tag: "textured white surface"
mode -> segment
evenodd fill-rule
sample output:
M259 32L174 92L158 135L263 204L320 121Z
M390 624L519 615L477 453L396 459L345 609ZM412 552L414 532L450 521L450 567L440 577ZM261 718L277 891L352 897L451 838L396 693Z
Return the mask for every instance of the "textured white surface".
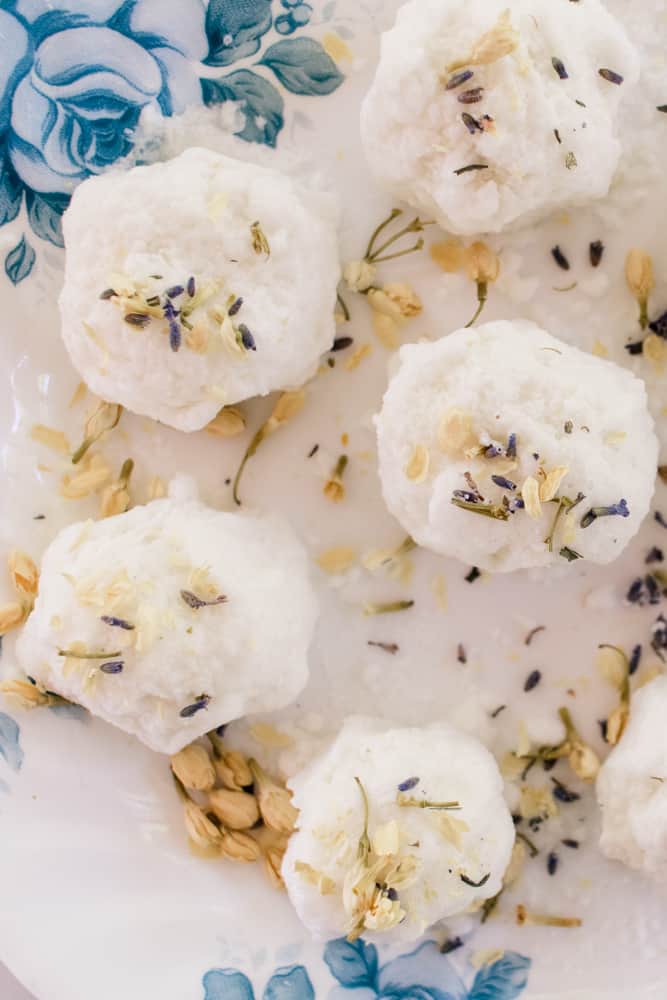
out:
M308 677L307 654L318 610L309 581L305 550L287 525L277 517L217 512L197 502L164 499L99 522L83 522L67 528L49 546L42 563L39 594L35 608L17 643L17 657L24 671L39 682L139 738L155 750L170 754L209 730L252 711L265 711L285 706L301 691ZM207 601L225 595L226 603L192 609L180 594L184 590ZM60 651L106 654L92 660L63 657ZM181 711L198 703L205 695L209 700L203 709L183 718ZM122 672L109 674L98 669L106 663L122 663ZM131 629L104 623L102 615L122 619Z
M654 489L657 444L643 383L620 367L572 348L528 321L489 323L475 329L458 331L435 342L405 346L400 353L401 367L390 382L377 423L380 473L386 505L419 544L484 569L502 571L566 563L558 552L566 544L592 562L607 563L617 557L639 528L649 508ZM585 498L571 517L571 530L563 513L551 551L545 542L554 521L556 506L552 501L541 505L541 517L532 518L526 510L518 510L505 521L482 516L452 504L453 491L471 491L464 474L469 471L487 505L501 506L503 497L515 500L528 476L542 483L541 472L566 469L555 495L575 499L580 492ZM579 526L589 509L617 504L622 498L628 502L629 517L600 517L586 529ZM517 462L464 453L492 443L505 450L511 434L516 435ZM423 479L410 479L407 472L416 446L425 447L430 463ZM470 433L459 447L461 419L470 421ZM495 484L490 477L500 475L516 486L514 490Z
M503 0L414 0L400 8L395 27L384 35L378 72L362 107L362 131L367 159L375 175L389 190L453 233L499 232L513 222L527 223L551 212L607 195L621 152L615 113L622 98L629 96L639 76L639 60L623 28L598 0L572 4L571 0L517 0L509 7L518 42L513 53L478 66L466 62L480 38L492 29L509 5ZM447 91L446 84L455 73L470 68L475 74L460 86ZM600 77L599 68L609 68L626 78L620 87ZM481 86L481 99L470 104L460 103L460 94ZM482 164L489 169L457 176L455 171L470 164ZM569 77L562 80L552 64L553 57L561 60ZM462 114L472 115L478 125L463 123ZM569 153L575 160L565 165Z
M222 404L301 385L315 370L320 355L332 345L335 330L333 315L339 269L336 235L337 209L333 196L308 189L277 171L194 147L172 161L91 178L77 189L63 222L66 247L65 283L61 298L62 333L73 362L94 393L185 431L197 430L214 417ZM127 324L117 303L99 298L103 291L135 280L146 299L187 283L192 275L201 302L188 318L195 332L207 330L208 348L203 354L188 347L186 329L180 350L170 351L167 320L155 318L144 329ZM222 329L218 317L240 297L244 303L232 320L249 328L257 345L255 352L236 348L229 324ZM251 226L258 221L270 245L270 255L253 250ZM187 293L174 299L176 308L188 303Z

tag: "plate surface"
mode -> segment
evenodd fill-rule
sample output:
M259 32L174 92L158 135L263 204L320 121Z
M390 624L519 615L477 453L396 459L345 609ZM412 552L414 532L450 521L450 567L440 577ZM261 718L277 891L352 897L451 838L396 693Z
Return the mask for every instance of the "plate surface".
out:
M150 998L165 1000L308 1000L312 997L468 1000L581 1000L664 997L667 959L665 899L653 885L600 857L591 788L534 836L540 852L483 928L472 918L451 929L464 944L446 956L440 931L404 954L370 946L310 942L288 904L257 871L194 858L187 850L167 763L123 734L76 711L0 714L0 956L39 1000ZM95 502L62 500L57 487L67 462L29 439L33 422L63 429L73 442L81 433L83 407L68 406L77 382L59 338L56 299L62 272L60 218L75 182L126 157L141 135L140 159L171 155L197 142L299 170L315 170L342 196L342 258L359 257L370 232L392 207L365 172L358 134L358 108L376 62L379 31L393 20L396 0L209 0L61 0L1 0L0 5L0 359L11 388L0 395L3 478L0 508L1 551L19 545L37 559L60 526L95 514ZM625 607L624 596L651 546L667 542L664 529L652 519L613 568L567 566L560 572L465 580L468 568L418 550L402 578L363 568L362 555L397 546L403 534L381 503L371 419L384 392L391 355L373 336L365 300L348 295L353 321L344 331L373 351L352 371L342 354L309 385L307 410L265 445L248 467L243 493L247 505L282 510L304 537L314 557L332 545L353 545L361 559L343 578L315 574L323 610L312 655L312 680L295 706L271 720L292 742L279 752L256 742L246 722L231 726L230 737L287 774L329 739L346 714L367 712L411 724L447 718L478 735L499 754L515 746L521 721L538 743L558 740L557 706L567 701L583 734L604 754L597 722L612 710L615 696L593 667L600 642L645 647L637 683L659 664L650 649L650 626L660 609ZM630 366L647 378L661 437L667 442L664 375L623 349L636 331L635 308L621 278L625 252L635 244L653 253L658 281L651 313L667 308L662 218L666 209L662 177L667 147L665 60L667 23L663 0L634 5L611 1L643 55L643 79L623 115L624 157L612 195L595 206L492 241L502 255L502 273L487 308L486 318L531 317L562 338ZM224 442L201 434L187 437L128 414L103 450L116 466L130 453L136 461L135 502L143 501L151 475L193 474L207 503L232 509L228 478L271 404L264 399L245 406L249 436ZM472 287L460 277L442 275L425 252L386 266L382 278L411 281L424 301L424 313L401 330L405 341L443 334L467 321L474 307ZM582 929L518 928L513 921L515 904L583 918ZM343 448L350 456L345 503L335 507L322 496L323 483ZM381 618L363 617L365 601L414 599L411 611ZM573 264L566 283L548 253L558 242ZM603 239L606 253L597 272L588 265L588 244ZM524 694L524 678L537 667L543 674L537 689ZM368 646L368 640L398 642L396 656ZM556 876L548 876L544 858L553 849L560 855ZM665 486L658 486L654 509L667 511ZM4 643L3 666L13 666L13 639ZM581 840L578 852L561 847L564 836ZM546 627L527 647L524 637L538 624ZM467 664L457 662L458 643L466 648Z

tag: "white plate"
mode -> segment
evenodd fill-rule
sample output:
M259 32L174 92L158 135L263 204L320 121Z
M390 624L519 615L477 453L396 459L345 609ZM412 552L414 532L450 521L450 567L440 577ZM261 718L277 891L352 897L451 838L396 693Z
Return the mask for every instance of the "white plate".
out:
M599 856L592 792L561 773L583 796L534 835L541 852L483 928L472 919L458 927L464 946L446 956L428 941L404 956L340 943L311 944L285 899L269 888L260 871L197 859L188 852L167 763L126 736L75 711L49 710L0 718L0 956L39 1000L71 1000L79 997L178 1000L307 1000L339 988L351 1000L414 998L428 1000L556 1000L665 997L665 900L650 883ZM343 258L358 256L370 232L392 205L373 187L362 162L358 136L358 107L375 65L378 31L394 16L395 0L311 0L314 10L273 0L212 0L208 13L198 1L19 0L0 7L0 88L0 153L11 152L20 174L0 173L6 217L25 191L19 214L0 229L2 337L0 357L12 390L0 396L3 486L0 498L2 550L18 544L37 558L60 526L95 513L95 504L58 498L64 461L29 440L34 421L65 429L73 442L81 433L82 409L67 406L77 382L59 338L56 304L63 254L56 246L58 214L73 176L99 169L127 150L119 135L149 105L155 134L161 112L200 102L201 82L225 76L237 99L248 69L265 79L258 116L243 122L255 137L276 141L263 155L283 164L308 157L343 195ZM615 696L593 669L598 642L645 645L638 680L657 662L649 650L650 626L659 609L624 608L623 597L651 545L667 543L664 529L651 520L613 569L574 566L550 575L527 574L465 582L466 567L417 551L412 579L404 583L358 567L340 581L318 576L323 612L312 656L312 680L295 707L271 720L296 743L278 756L253 742L244 723L231 727L231 737L287 772L322 744L351 711L377 714L409 724L450 717L501 752L515 745L520 720L542 742L559 738L556 707L566 701L583 733L604 753L596 721L611 711ZM643 53L644 77L633 106L625 110L626 153L613 195L596 207L493 242L502 253L503 272L485 313L488 318L526 316L587 349L602 341L610 356L649 376L653 407L664 426L665 384L622 346L636 330L635 308L622 279L623 258L630 245L644 245L654 256L659 281L651 313L667 308L662 227L667 118L654 109L667 101L665 5L657 0L633 6L612 1ZM403 535L381 504L370 419L386 386L388 354L372 337L365 301L349 296L355 345L373 342L373 353L350 373L342 355L310 385L307 411L266 444L248 468L242 491L247 504L284 511L314 553L344 542L365 551L398 544ZM130 453L137 461L136 500L141 501L149 476L190 472L211 504L232 507L227 484L248 439L225 441L176 433L127 414L104 450L117 465ZM405 339L441 334L466 322L474 306L471 285L437 271L426 253L386 267L385 277L411 281L425 301L424 315L404 328ZM169 153L193 142L223 143L218 126L234 119L227 105L219 115L192 115L166 131ZM101 81L125 102L112 141L102 142L84 102ZM512 917L518 901L538 910L582 917L582 929L517 928ZM346 501L335 507L321 495L325 477L343 448L350 454ZM62 75L50 90L55 116L44 117L39 46L49 40ZM382 618L363 618L364 601L413 597L412 611ZM558 242L573 263L567 282L548 256ZM597 273L588 264L588 243L603 238L608 248ZM250 434L271 407L266 400L246 406ZM368 639L399 642L395 657L367 646ZM225 66L208 67L205 27ZM476 971L481 949L500 949L504 956ZM26 136L37 136L44 154L23 159ZM523 693L524 678L537 667L544 677L533 693ZM556 848L561 861L555 877L546 875L545 856ZM447 608L435 597L434 580L447 581ZM547 626L527 648L523 638L537 624ZM288 35L290 12L309 21ZM569 835L582 840L578 852L559 845ZM667 508L664 487L659 486L654 509ZM457 643L467 647L468 664L457 663ZM7 637L3 657L11 669L13 641ZM115 76L89 71L113 62ZM257 145L241 144L240 155L256 156ZM509 707L494 721L488 713L503 703ZM77 24L93 25L85 37L74 34ZM227 94L208 81L203 92ZM569 293L551 290L577 280ZM284 100L284 128L275 117Z

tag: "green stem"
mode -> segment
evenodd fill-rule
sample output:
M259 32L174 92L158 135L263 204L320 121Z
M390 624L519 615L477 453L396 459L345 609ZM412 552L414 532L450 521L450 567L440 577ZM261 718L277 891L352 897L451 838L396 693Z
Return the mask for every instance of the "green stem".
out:
M373 251L375 242L379 236L394 220L402 215L402 210L394 208L388 218L383 221L376 229L371 236L369 241L364 259L369 262Z
M481 314L487 301L488 293L488 287L486 282L477 282L478 308L470 321L465 325L465 329L472 327Z
M338 291L337 296L337 301L342 313L344 317L345 322L350 322L351 317L349 309L346 304L340 293Z
M358 856L360 860L367 861L369 855L371 850L371 845L368 833L369 815L369 805L366 791L360 779L356 775L354 779L358 786L362 797L363 803L364 824L362 833L359 839L358 850Z
M254 456L263 440L266 434L265 427L267 425L263 425L256 433L250 443L242 459L234 479L232 491L234 502L241 507L241 500L239 496L239 485L246 465L250 458Z
M382 263L397 259L422 250L424 246L424 241L421 237L415 244L415 245L402 251L397 252L380 257L373 258L373 263L376 264Z

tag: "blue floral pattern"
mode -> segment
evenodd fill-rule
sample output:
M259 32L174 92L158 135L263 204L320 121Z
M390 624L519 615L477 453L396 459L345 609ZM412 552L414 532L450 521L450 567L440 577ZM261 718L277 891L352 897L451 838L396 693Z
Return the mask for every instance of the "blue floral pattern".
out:
M167 5L165 0L0 0L0 227L15 220L24 206L28 226L38 238L62 247L61 218L75 186L86 177L101 172L131 151L141 112L149 106L166 116L182 113L188 106L235 102L243 121L237 133L244 140L275 146L285 121L282 88L295 95L320 96L332 93L343 81L343 75L320 43L311 37L290 37L309 24L313 10L309 3L293 0L183 0ZM24 231L4 259L5 274L15 285L26 279L35 264L36 254ZM261 51L271 32L279 38ZM244 59L250 64L223 72Z
M466 986L453 964L434 941L425 941L414 950L381 965L376 947L361 940L351 943L344 939L337 939L326 944L323 957L329 971L338 984L331 992L329 1000L515 1000L526 988L531 960L511 950L477 971L470 986ZM253 986L246 975L235 969L212 969L203 976L204 1000L255 1000ZM314 1000L315 994L311 980L303 965L277 969L264 990L263 1000Z
M13 771L18 772L22 766L23 760L23 751L20 745L20 733L19 726L12 717L3 712L0 712L0 756Z

